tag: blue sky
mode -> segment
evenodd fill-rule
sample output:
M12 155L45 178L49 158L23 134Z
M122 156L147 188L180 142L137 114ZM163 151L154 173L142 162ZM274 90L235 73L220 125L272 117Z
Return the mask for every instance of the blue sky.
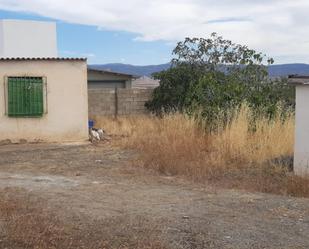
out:
M120 63L140 65L146 65L166 63L170 61L171 54L174 44L164 41L153 41L149 42L139 41L136 40L136 34L123 31L108 31L100 29L95 26L74 24L66 22L27 13L6 11L0 10L0 19L21 19L47 21L53 21L57 22L57 28L58 50L59 56L70 57L87 57L90 64Z
M226 38L249 47L274 58L276 64L289 63L309 63L309 20L308 16L309 0L154 0L4 0L0 0L0 18L23 19L54 20L58 22L58 44L60 55L67 56L88 56L90 63L103 63L118 62L141 65L165 63L170 60L171 52L177 41L182 40L186 37L208 37L213 31Z

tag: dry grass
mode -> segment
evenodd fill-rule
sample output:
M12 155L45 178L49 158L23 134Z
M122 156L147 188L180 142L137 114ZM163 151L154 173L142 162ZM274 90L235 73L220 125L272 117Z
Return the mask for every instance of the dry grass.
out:
M258 191L296 196L304 196L309 197L309 179L298 178L288 171L288 167L292 160L294 135L294 117L291 113L283 123L279 116L270 122L264 118L257 121L255 132L250 131L250 118L253 114L249 108L243 107L231 124L218 132L210 134L199 128L194 120L186 116L179 114L167 115L161 118L141 116L112 119L96 117L97 125L103 127L108 133L123 137L119 142L122 146L139 150L144 167L155 169L162 173L170 175L182 175L199 182L209 182L227 187L241 188L253 191Z
M0 192L0 248L26 249L163 249L165 248L160 241L158 233L158 228L154 226L152 221L146 221L138 217L131 220L126 217L120 217L116 219L104 220L91 220L78 216L71 217L71 219L61 217L47 208L46 200L39 199L22 189L11 188L7 188Z

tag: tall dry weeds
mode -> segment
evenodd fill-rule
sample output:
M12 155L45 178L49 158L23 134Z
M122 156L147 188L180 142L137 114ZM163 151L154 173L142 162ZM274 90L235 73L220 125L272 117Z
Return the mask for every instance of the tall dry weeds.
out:
M209 133L199 127L194 119L182 114L167 115L162 118L141 116L142 117L130 117L111 119L96 117L97 125L104 127L108 133L124 136L120 141L121 145L138 150L145 167L155 169L165 174L186 176L195 181L218 183L227 187L237 187L257 191L268 192L298 196L309 196L309 180L293 176L288 169L292 162L294 135L294 118L293 113L287 114L284 122L279 115L271 120L264 118L257 119L253 130L251 121L254 114L250 108L243 106L229 125L215 132Z

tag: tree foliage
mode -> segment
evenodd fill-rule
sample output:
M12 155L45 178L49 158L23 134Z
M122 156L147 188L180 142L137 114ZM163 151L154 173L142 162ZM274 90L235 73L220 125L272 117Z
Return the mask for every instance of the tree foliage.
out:
M219 36L215 33L212 33L210 38L206 39L202 38L187 38L183 41L178 43L173 51L173 55L175 56L172 60L173 64L179 65L183 63L188 64L194 67L200 67L205 70L210 71L214 71L218 69L218 66L227 65L229 69L234 69L241 65L262 65L265 61L269 64L272 64L274 62L272 58L266 58L266 56L251 49L244 45L236 44L229 40L226 40Z
M173 52L172 65L170 69L154 74L154 78L160 80L160 86L155 89L152 101L148 102L146 105L150 110L158 114L163 112L178 111L185 112L193 114L197 112L203 117L211 122L217 119L222 114L228 119L226 114L238 107L244 102L255 108L257 112L270 117L275 114L279 102L285 109L294 105L293 91L283 79L270 80L268 76L267 65L273 64L274 60L261 53L255 51L243 45L236 44L213 33L208 39L200 38L187 38L183 41L178 43Z

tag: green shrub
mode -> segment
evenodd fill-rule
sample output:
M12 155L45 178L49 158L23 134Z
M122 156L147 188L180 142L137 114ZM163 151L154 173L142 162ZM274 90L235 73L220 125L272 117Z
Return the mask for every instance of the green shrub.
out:
M278 79L272 80L268 78L268 73L267 68L264 63L272 64L274 59L268 58L264 55L253 50L248 49L248 47L237 44L218 36L214 32L209 39L197 38L186 38L184 42L179 42L173 52L174 56L171 68L165 71L154 74L154 78L160 80L160 86L154 90L153 99L146 104L146 107L154 113L159 114L174 111L185 112L191 115L196 115L209 123L215 123L219 120L224 123L227 123L231 117L234 110L240 107L241 103L245 102L251 107L255 109L257 116L262 115L271 118L276 115L278 107L286 109L290 109L294 107L294 89L288 85L286 79Z

